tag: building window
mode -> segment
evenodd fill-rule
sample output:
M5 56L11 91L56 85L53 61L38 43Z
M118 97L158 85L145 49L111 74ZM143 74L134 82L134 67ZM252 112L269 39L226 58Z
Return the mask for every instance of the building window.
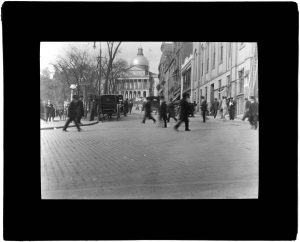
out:
M239 70L239 81L240 79L239 84L240 84L239 87L239 93L243 93L244 89L244 70L243 68L240 72Z
M215 67L215 58L216 54L215 49L215 44L213 44L213 56L212 65L212 69L216 68Z
M206 73L208 73L209 67L209 43L207 46L206 57L207 55L206 64Z
M244 48L245 46L245 42L240 42L240 49L239 47L240 50Z
M221 80L219 80L218 83L219 91L218 95L219 101L221 98L221 91L220 93L221 89Z
M220 46L220 64L224 63L223 62L223 44L221 41Z

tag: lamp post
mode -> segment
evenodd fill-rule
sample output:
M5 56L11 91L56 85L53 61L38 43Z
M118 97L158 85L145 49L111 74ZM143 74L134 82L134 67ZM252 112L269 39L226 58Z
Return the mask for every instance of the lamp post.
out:
M71 93L71 100L69 101L72 101L73 97L74 88L75 90L77 86L78 85L72 84L70 85Z
M98 88L98 92L99 96L100 94L101 86L100 88L101 80L101 61L102 57L101 54L102 56L101 46L101 42L99 42L100 44L100 54L97 58L97 61L99 65L99 73ZM93 48L96 49L96 42L94 42L94 44Z

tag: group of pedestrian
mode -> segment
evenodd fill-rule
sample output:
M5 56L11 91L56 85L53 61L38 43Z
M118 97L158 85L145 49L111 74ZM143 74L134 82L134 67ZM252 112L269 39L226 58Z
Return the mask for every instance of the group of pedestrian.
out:
M76 126L78 131L80 131L82 130L79 125L82 124L81 121L81 119L84 115L84 108L82 98L81 96L79 99L78 95L73 95L73 98L68 108L68 118L64 126L63 131L65 131L66 132L69 125L72 121L74 122Z

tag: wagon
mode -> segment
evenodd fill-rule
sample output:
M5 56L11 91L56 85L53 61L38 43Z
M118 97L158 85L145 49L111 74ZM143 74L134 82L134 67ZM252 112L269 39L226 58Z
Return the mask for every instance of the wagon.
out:
M122 112L124 115L123 100L123 95L113 94L109 94L105 95L100 95L98 99L99 113L99 117L101 120L106 119L112 119L112 116L116 116L117 120L119 120L121 116Z

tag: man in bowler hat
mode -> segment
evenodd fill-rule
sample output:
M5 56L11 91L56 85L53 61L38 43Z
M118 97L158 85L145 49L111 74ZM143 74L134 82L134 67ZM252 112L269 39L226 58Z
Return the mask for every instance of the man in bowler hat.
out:
M189 94L183 94L183 97L180 102L180 118L176 125L174 127L175 130L178 131L178 129L182 122L185 122L185 131L192 131L189 128L189 121L188 117L190 112L190 106L188 101L189 97Z
M68 110L68 117L69 117L64 126L63 131L67 131L68 126L73 120L76 126L78 131L79 131L83 130L79 127L78 119L80 115L80 107L77 94L76 96L75 94L73 97L73 99L70 104Z

